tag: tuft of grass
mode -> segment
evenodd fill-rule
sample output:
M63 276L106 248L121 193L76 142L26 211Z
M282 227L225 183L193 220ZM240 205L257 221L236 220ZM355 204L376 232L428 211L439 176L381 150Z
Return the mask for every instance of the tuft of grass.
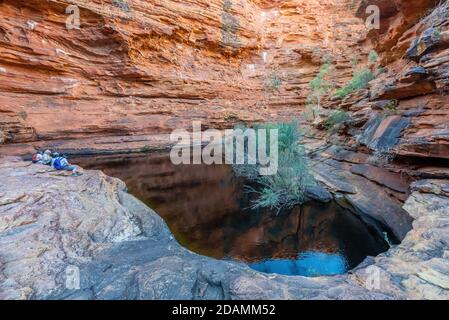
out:
M27 112L25 111L20 111L18 114L18 116L24 120L26 120L28 116Z
M236 113L232 112L228 112L230 113L226 113L224 117L224 120L229 121L235 121L239 120L239 116Z
M272 176L260 176L256 181L262 190L258 192L258 197L253 203L251 207L255 209L268 207L272 209L276 209L278 212L285 208L291 208L296 205L303 204L307 199L305 194L306 188L314 184L314 180L309 169L304 151L298 152L298 150L287 150L279 156L279 169L277 174Z
M357 65L358 67L359 62L358 58L354 58L352 59L351 60L351 65L354 72L357 70Z
M376 71L376 76L378 76L386 72L385 68L384 68L381 66L377 66Z
M371 50L368 56L368 59L369 63L373 64L378 62L379 58L379 57L378 53L374 50Z
M384 117L386 117L394 115L398 113L397 106L398 106L398 102L397 100L393 100L385 106L381 112Z
M439 41L441 40L441 35L442 37L441 30L440 28L435 28L434 34L433 34L435 38Z
M374 151L372 155L370 155L367 162L380 167L383 167L393 162L396 156L393 150L391 149L387 149L383 148L385 149L378 149Z
M112 0L112 4L116 7L121 9L122 10L126 12L129 12L130 10L128 3L123 0Z
M303 119L309 122L313 122L319 115L320 117L320 109L316 106L311 104L307 104L306 107L306 112L305 110L302 114Z
M255 187L247 186L247 190L257 194L257 199L252 202L252 209L265 208L276 209L278 213L285 208L290 208L296 205L304 203L307 200L306 195L306 189L311 186L315 185L315 181L310 171L307 158L304 147L301 143L302 135L296 122L291 123L271 124L254 125L254 130L266 129L268 134L270 129L278 129L279 146L278 173L271 176L263 176L259 175L259 165L233 165L234 171L237 176L246 178Z
M340 98L344 98L352 92L358 90L367 88L369 82L375 79L375 75L374 74L371 70L367 69L363 69L356 72L355 73L353 77L348 84L344 87L336 91L335 96L339 97Z
M346 122L350 120L351 116L346 112L342 110L333 110L325 120L324 123L325 130L332 131L338 127L338 128Z
M265 87L269 90L274 91L279 93L283 82L282 81L277 74L273 72L265 81Z

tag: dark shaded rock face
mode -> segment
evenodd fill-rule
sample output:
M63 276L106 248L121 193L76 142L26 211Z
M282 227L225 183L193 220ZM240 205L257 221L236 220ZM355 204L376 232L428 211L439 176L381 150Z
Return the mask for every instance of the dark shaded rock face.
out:
M365 164L358 165L353 165L351 168L351 172L355 174L360 175L365 177L371 181L374 181L381 185L385 186L392 190L403 193L407 193L409 188L409 184L403 176L399 174L388 173L383 169L378 167Z
M417 67L413 67L406 71L403 76L400 80L402 82L406 82L408 83L423 80L429 76L429 75L428 71L424 68L419 66Z
M433 27L424 31L421 36L415 39L406 53L407 58L414 61L419 62L422 56L429 52L433 49L439 45L441 38L440 31Z
M349 139L357 141L362 146L356 146L350 143L346 147L350 150L372 154L388 151L410 164L417 158L431 157L441 162L448 159L449 108L447 102L449 76L449 22L449 7L447 2L429 0L409 1L393 1L374 0L370 1L359 1L357 15L365 18L365 9L370 5L378 5L381 10L381 28L370 32L368 36L380 57L380 63L385 72L377 75L376 79L370 82L369 89L359 90L363 97L356 92L342 101L333 101L327 106L331 109L349 110L356 121L353 127L346 130ZM367 93L370 99L364 98ZM399 170L407 171L406 167ZM366 150L365 145L371 150Z
M399 241L403 239L412 227L412 220L408 214L402 208L402 203L396 199L389 197L388 193L383 189L382 185L391 190L396 189L401 189L399 192L406 194L408 189L406 182L393 175L387 171L364 165L354 164L343 164L334 160L326 160L320 159L312 162L312 169L317 179L336 195L337 200L344 206L344 203L349 203L361 217L370 221L376 221L391 230L394 237Z
M374 100L383 99L381 100L390 99L406 99L433 93L436 91L436 86L433 81L429 80L409 81L411 80L409 76L407 77L391 80L374 87L371 92L371 99Z
M0 163L0 244L0 298L5 299L243 299L418 299L449 299L449 284L445 275L449 272L449 261L444 249L449 245L449 199L447 195L447 184L433 179L415 185L411 196L404 207L415 219L413 230L408 233L401 244L375 258L370 258L349 274L335 277L303 278L262 274L238 263L215 260L196 255L181 247L173 238L161 218L125 191L125 185L119 180L108 177L98 171L87 171L80 177L72 177L44 166L28 164L17 159L1 158ZM70 271L76 269L79 274L79 287ZM375 286L371 285L373 275L377 277Z
M409 127L410 119L399 116L392 116L386 117L381 114L377 114L370 119L362 130L362 134L359 138L359 142L367 146L373 150L387 151L392 149L399 141L402 131Z
M333 198L331 193L326 190L326 189L319 185L315 185L317 186L313 186L306 189L306 195L311 199L313 199L322 202L330 202Z

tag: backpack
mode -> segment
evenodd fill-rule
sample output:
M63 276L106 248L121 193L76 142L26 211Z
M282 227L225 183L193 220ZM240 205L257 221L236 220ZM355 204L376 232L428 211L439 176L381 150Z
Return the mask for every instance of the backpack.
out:
M42 160L42 155L38 153L36 155L35 153L32 157L32 162L35 163L36 163Z
M58 170L62 170L63 169L67 166L69 165L68 160L62 157L58 157L53 159L53 167Z

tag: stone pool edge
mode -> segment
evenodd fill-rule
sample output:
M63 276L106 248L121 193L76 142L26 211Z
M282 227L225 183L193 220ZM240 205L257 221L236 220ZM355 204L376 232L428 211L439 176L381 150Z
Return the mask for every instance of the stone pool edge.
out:
M369 258L360 266L347 275L313 278L273 275L259 273L240 263L220 261L194 254L177 243L160 217L136 198L126 192L126 185L118 179L109 177L98 171L86 171L82 177L72 177L43 166L32 165L17 158L1 158L0 163L0 179L5 182L0 187L0 298L5 299L357 299L449 299L449 251L445 250L449 240L449 195L447 191L447 181L433 180L422 181L413 185L413 192L403 207L414 219L413 228L405 237L401 244L374 258ZM79 288L67 288L67 269L70 265L78 268L80 275Z

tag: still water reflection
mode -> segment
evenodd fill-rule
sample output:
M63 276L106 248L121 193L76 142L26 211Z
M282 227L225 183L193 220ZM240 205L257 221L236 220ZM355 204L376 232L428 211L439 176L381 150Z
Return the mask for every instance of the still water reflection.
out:
M221 165L209 166L205 165L173 166L167 154L146 155L107 156L71 159L87 169L100 169L109 175L117 177L125 181L131 193L144 202L164 218L177 240L185 247L197 253L219 259L236 259L247 263L256 270L269 273L311 276L341 274L358 265L368 256L374 256L389 249L387 243L370 227L360 220L356 215L334 203L325 204L312 202L277 216L266 210L248 210L251 198L243 192L244 182L234 176L231 166Z

